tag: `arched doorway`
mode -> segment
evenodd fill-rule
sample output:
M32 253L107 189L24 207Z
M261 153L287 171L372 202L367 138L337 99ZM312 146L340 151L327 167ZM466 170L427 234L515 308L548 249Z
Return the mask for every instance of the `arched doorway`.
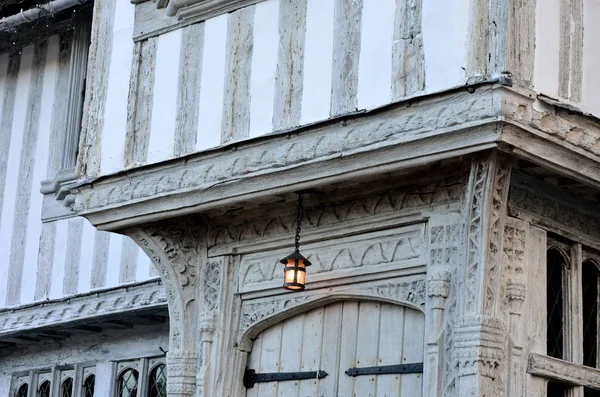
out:
M363 301L341 301L302 313L272 326L258 334L249 357L246 374L251 370L260 375L325 371L329 374L322 379L282 380L269 380L255 384L247 390L247 397L293 396L304 397L322 396L333 397L359 396L364 397L417 397L422 395L422 368L424 348L424 315L416 309L381 302ZM345 373L353 368L357 368L364 372L377 372L381 367L384 371L409 372L411 373L371 374L352 376Z

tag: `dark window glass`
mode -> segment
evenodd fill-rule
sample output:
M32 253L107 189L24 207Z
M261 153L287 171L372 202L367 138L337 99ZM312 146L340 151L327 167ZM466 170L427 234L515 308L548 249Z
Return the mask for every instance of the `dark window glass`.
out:
M95 374L94 376L93 374L88 376L85 380L83 387L83 397L93 397L94 395L95 379Z
M39 389L38 394L39 397L50 397L50 392L51 386L49 381L45 381L40 385Z
M137 371L132 369L128 369L123 372L119 378L119 387L118 389L119 393L119 397L137 397L137 393L138 379L139 375Z
M162 364L155 367L152 371L150 375L149 388L148 393L148 397L167 397L167 374L166 365Z
M20 386L15 396L18 397L27 397L28 393L28 384L24 384Z
M582 269L582 291L583 313L583 347L584 365L592 367L597 367L597 320L598 312L597 308L598 296L598 271L595 265L591 262L584 262Z
M588 388L584 388L584 397L600 397L600 391Z
M550 381L547 385L547 397L566 397L567 387L561 384Z
M72 397L73 393L73 380L72 378L68 378L63 381L61 388L61 397Z
M561 359L563 358L563 269L565 264L563 256L556 250L550 249L547 254L547 355Z

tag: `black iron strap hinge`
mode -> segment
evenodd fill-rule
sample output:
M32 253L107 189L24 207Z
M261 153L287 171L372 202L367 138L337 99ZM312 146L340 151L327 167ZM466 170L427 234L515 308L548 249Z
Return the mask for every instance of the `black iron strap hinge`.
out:
M406 374L423 373L423 362L419 363L414 363L393 365L381 366L370 367L356 368L357 367L348 369L345 373L349 376L354 377L364 375L372 375L395 374Z
M321 379L328 376L327 372L320 370L316 371L298 372L265 373L258 373L253 369L246 369L244 374L243 383L246 388L253 388L256 383L260 383L280 381L305 380L306 379Z

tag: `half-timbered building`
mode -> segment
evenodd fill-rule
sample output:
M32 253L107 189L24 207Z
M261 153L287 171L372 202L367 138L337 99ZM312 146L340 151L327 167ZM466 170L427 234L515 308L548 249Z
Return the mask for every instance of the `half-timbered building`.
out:
M530 396L591 397L600 395L599 311L600 291L600 66L600 5L597 0L547 1L389 0L55 0L41 2L10 0L0 10L0 224L0 397L66 396L127 397L140 396L307 397Z

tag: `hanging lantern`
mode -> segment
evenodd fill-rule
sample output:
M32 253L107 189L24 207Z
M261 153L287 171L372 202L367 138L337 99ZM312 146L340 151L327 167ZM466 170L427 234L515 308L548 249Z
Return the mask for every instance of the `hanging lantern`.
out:
M295 240L295 248L294 252L280 261L284 266L284 282L283 287L288 290L295 291L301 291L305 289L306 273L306 267L311 265L310 261L300 254L299 250L299 246L302 218L303 220L303 209L302 204L303 198L302 194L299 194L297 210L297 226Z

